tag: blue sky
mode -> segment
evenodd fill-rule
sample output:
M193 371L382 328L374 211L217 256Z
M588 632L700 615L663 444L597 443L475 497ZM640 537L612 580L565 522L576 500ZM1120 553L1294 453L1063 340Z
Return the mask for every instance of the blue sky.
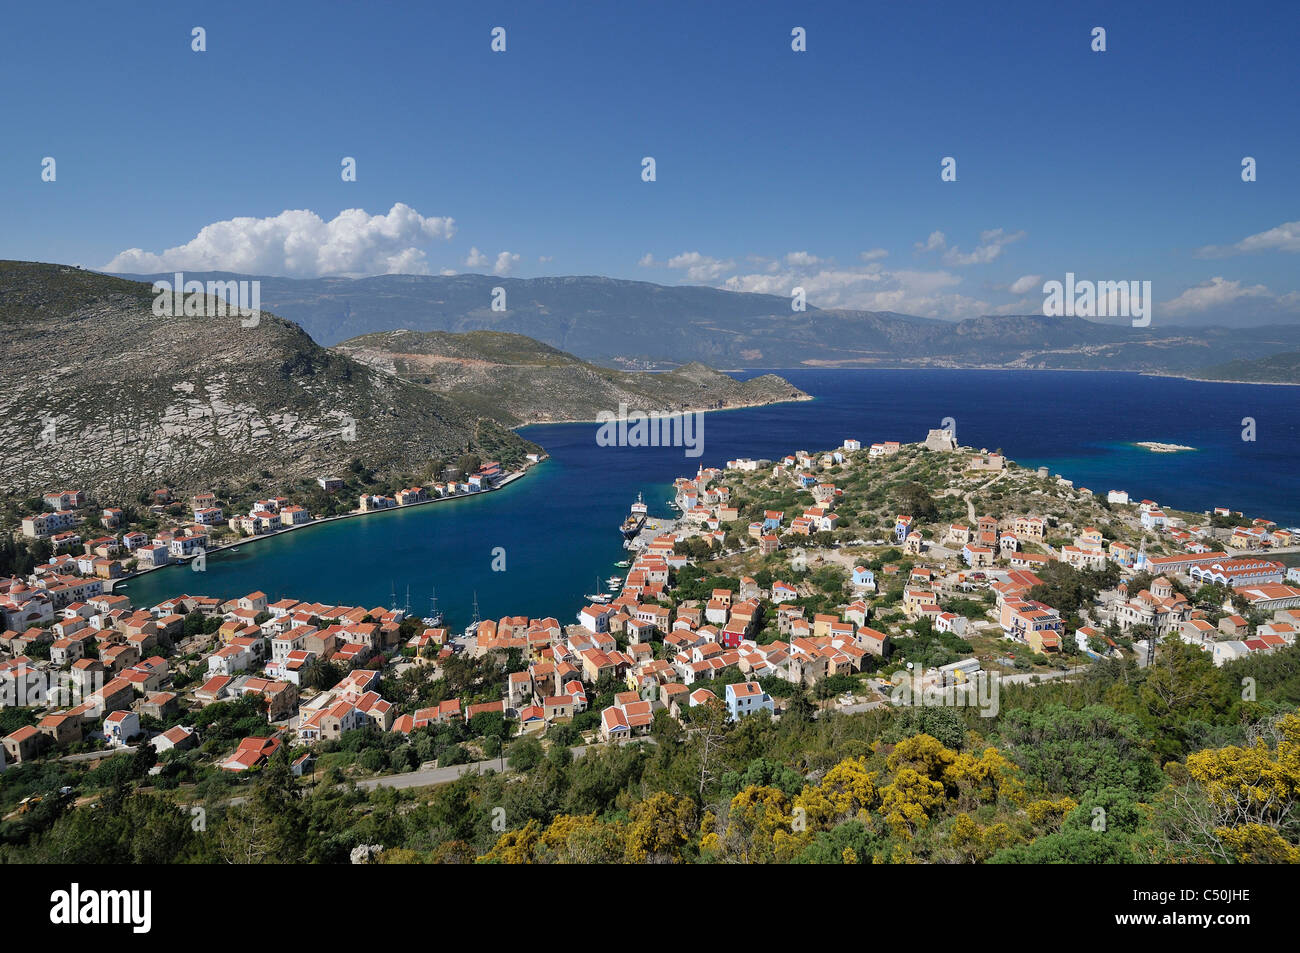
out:
M783 293L799 283L815 305L888 309L941 317L1040 310L1044 279L1152 280L1157 320L1246 322L1300 315L1300 129L1296 121L1298 5L1201 3L775 4L182 3L9 5L0 45L6 136L0 155L0 256L136 271L216 268L284 275L471 272L517 275L592 274ZM956 157L957 182L940 182L941 157ZM1258 182L1241 182L1242 156L1257 158ZM341 157L356 157L357 182L340 180ZM207 52L191 51L191 27L207 29ZM641 181L641 157L656 158L657 182ZM807 53L790 50L794 26L807 29ZM1106 28L1107 52L1090 50L1092 27ZM492 27L506 28L506 52L490 51ZM43 157L55 157L57 181L40 181Z

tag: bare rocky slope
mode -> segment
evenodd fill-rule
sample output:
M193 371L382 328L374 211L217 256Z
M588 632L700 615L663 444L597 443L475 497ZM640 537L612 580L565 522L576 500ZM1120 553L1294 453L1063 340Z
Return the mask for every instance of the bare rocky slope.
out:
M420 473L431 461L471 451L512 464L537 447L466 405L317 345L298 325L263 311L256 327L243 327L238 317L155 317L150 286L60 265L0 261L0 331L3 335L3 371L0 375L0 489L25 494L53 487L82 487L118 498L163 484L187 491L225 481L313 477L339 469L356 458L379 473Z
M522 423L593 420L602 412L618 413L621 403L630 410L668 412L718 409L808 399L807 394L777 375L767 374L742 382L698 362L663 373L629 372L600 367L531 338L513 333L482 331L459 333L399 330L359 336L337 345L335 349L365 364L458 399L481 413L513 426Z

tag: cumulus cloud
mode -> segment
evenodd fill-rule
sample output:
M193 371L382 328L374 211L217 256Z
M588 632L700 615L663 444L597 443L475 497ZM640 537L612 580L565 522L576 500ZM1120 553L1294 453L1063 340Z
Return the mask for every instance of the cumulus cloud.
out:
M897 311L940 317L957 318L986 313L991 309L988 303L959 293L954 289L964 280L958 275L944 270L930 271L885 268L874 259L861 266L839 267L832 260L796 254L776 259L748 256L747 261L756 267L751 272L728 275L719 285L727 290L771 294L788 297L795 287L803 287L809 303L819 308Z
M490 265L493 273L500 276L507 275L522 258L519 254L506 251L499 252L494 260L475 246L471 248L464 262L465 266L472 269L485 269ZM538 260L549 261L549 257Z
M995 312L995 307L988 301L959 291L964 276L949 269L887 269L880 260L889 254L883 248L859 253L860 262L846 267L802 249L773 257L751 254L735 259L713 257L698 251L686 252L663 261L648 253L639 260L640 266L677 269L685 272L685 280L739 292L764 293L788 298L796 286L804 289L808 303L818 308L904 312L933 317L957 319ZM919 245L942 249L947 247L943 232L936 232ZM984 233L985 244L1005 243L1015 238L999 232Z
M1032 274L1030 275L1025 275L1012 282L1008 289L1011 294L1022 295L1041 286L1043 275Z
M1300 252L1300 221L1292 221L1262 232L1251 235L1231 245L1223 246L1206 246L1196 251L1196 258L1217 258L1263 251L1275 251Z
M979 245L970 253L963 253L956 245L946 249L943 260L947 264L957 266L965 266L990 263L1000 257L1006 246L1022 239L1025 235L1024 231L1009 233L1000 228L981 232ZM942 240L942 233L936 233Z
M940 250L946 247L946 236L942 231L934 230L925 242L918 242L913 246L919 251L926 252Z
M455 235L455 221L448 217L426 217L404 203L396 203L387 214L372 215L361 209L346 209L328 222L310 210L286 210L271 218L241 217L208 224L191 241L156 254L136 247L121 252L103 267L103 271L123 273L151 273L171 271L220 271L300 277L328 275L358 276L375 274L428 273L425 250L418 246Z
M713 258L695 251L678 254L670 258L665 262L657 262L649 254L642 259L642 264L648 266L660 266L683 271L688 281L705 283L717 280L736 267L734 260Z
M1163 310L1173 314L1186 314L1203 312L1230 304L1245 298L1276 298L1264 285L1243 286L1239 281L1227 280L1220 276L1216 276L1208 281L1187 289L1176 297L1164 303Z

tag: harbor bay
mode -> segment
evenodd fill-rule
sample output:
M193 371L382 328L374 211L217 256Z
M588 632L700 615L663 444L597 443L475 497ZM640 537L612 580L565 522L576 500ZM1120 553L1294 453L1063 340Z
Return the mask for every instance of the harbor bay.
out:
M229 599L260 588L267 596L403 608L409 600L412 613L427 614L433 589L453 628L469 624L475 594L483 617L520 614L569 620L625 556L619 527L640 492L652 517L669 518L672 479L738 457L773 458L797 448L833 447L845 439L915 441L951 417L960 444L1000 450L1024 466L1043 466L1099 493L1115 488L1171 506L1199 511L1222 505L1289 525L1300 523L1300 504L1287 489L1300 414L1300 389L1215 383L1123 373L974 370L792 370L779 372L817 399L705 414L701 458L686 457L683 448L599 446L594 422L523 427L522 435L546 447L551 457L500 491L434 505L403 508L317 526L211 555L202 574L179 565L133 578L121 591L141 606L187 592ZM1196 448L1195 452L1153 453L1136 444L1153 440ZM1255 441L1242 440L1243 417L1256 421Z

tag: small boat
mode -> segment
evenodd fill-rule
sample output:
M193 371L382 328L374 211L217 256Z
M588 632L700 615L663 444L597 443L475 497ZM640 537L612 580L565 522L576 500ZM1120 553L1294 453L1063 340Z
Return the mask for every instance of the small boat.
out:
M613 586L621 586L623 582L622 577L618 576L610 576L606 581L608 585Z
M230 552L235 553L239 552L239 546L235 546L230 548Z
M430 616L426 617L422 620L427 626L435 628L442 626L445 620L444 613L437 608L436 593L436 589L431 589L431 607Z
M464 637L471 637L475 635L480 622L476 591L475 590L473 605L473 620L464 631Z
M585 594L584 598L593 603L604 604L609 602L612 598L611 594L607 593L595 593L593 594Z
M624 559L618 561L614 563L615 566L621 568L628 568L631 564L629 560ZM1298 532L1297 535L1300 535Z

